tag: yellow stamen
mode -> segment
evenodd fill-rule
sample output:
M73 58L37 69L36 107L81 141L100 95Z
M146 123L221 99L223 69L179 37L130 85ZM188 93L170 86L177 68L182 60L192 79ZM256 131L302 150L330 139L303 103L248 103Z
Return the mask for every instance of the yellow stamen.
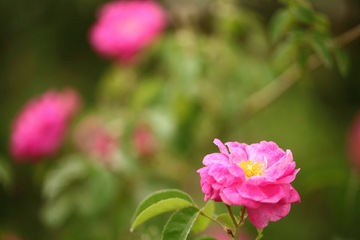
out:
M252 177L253 176L260 175L264 172L263 167L263 165L259 162L257 161L255 162L251 160L247 160L249 161L244 161L239 164L239 168L240 166L244 171L246 178Z

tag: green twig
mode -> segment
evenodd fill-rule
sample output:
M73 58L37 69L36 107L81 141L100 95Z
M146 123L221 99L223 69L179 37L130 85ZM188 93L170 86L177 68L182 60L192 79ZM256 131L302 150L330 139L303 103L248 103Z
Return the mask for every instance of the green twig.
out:
M230 206L225 204L225 205L227 209L228 213L230 216L235 228L235 234L233 235L233 239L236 240L238 239L240 230L240 227L244 224L245 216L246 209L245 206L242 206L240 211L239 218L238 222L237 222L235 217Z
M199 213L205 217L213 221L218 224L225 230L229 229L219 221L216 219L206 214L200 210L200 211Z
M254 240L260 240L263 236L262 231L263 233L263 229L257 229L258 233L258 235L256 239Z
M230 206L225 204L225 205L230 216L235 228L236 228L238 227L238 223L237 222Z
M264 108L273 102L287 90L296 82L297 82L302 75L301 69L297 63L295 63L286 70L279 76L266 86L253 94L245 100L242 109L247 115L252 115ZM360 24L335 38L335 41L338 46L343 46L353 41L360 36ZM308 60L308 69L313 70L322 65L319 58L315 55L311 55Z
M245 206L242 206L240 212L239 218L239 222L238 225L240 226L244 225L245 219L246 219L245 214L246 210Z

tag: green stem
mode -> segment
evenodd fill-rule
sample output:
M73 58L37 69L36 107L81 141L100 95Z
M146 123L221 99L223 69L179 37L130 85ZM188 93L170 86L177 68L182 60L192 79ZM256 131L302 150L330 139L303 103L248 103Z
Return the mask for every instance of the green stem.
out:
M214 218L208 215L201 211L199 213L205 217L206 217L211 220L218 224L224 229L226 230L227 228L226 226L221 223L221 222Z
M238 227L238 223L237 223L231 208L230 206L225 204L225 205L230 216L236 230Z
M260 240L263 236L262 231L263 233L263 229L257 229L258 233L258 235L256 239L254 240Z
M295 63L291 66L275 79L266 86L258 91L254 93L245 100L243 104L242 109L247 115L252 115L269 105L274 101L299 80L302 75L302 71L297 63ZM338 46L343 46L353 41L360 36L360 24L355 27L351 29L339 36L334 39ZM308 60L309 70L314 70L322 64L319 58L313 53Z
M354 212L353 209L355 208L356 204L356 197L358 190L359 192L360 184L360 179L358 173L356 169L353 169L350 173L348 187L347 185L347 190L345 194L345 204L344 215L346 219L351 219L349 218L353 217Z
M242 206L241 210L240 211L239 220L239 224L237 225L241 226L244 225L245 217L246 219L245 214L246 210L245 206Z
M245 218L244 218L246 210L245 206L242 206L240 212L239 217L239 221L237 225L237 227L235 231L235 234L234 239L237 240L238 240L239 236L240 228L244 223Z

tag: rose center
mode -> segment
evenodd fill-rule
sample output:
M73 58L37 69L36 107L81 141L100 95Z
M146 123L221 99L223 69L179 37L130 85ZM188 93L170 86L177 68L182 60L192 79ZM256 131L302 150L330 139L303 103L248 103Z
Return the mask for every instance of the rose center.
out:
M260 175L264 172L263 167L263 166L260 162L256 161L249 160L247 161L242 161L239 165L244 171L246 178L252 177L253 176Z

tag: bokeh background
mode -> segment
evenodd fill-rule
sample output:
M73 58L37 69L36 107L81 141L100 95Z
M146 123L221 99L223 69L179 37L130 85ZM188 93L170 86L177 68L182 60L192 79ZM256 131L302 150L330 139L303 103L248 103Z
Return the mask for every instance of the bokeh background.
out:
M101 0L2 0L0 7L0 239L142 239L159 239L162 227L169 215L165 214L141 226L133 233L129 232L131 217L137 205L148 193L165 188L178 188L190 194L198 205L205 205L196 170L202 167L202 158L207 154L218 151L212 141L217 137L224 142L231 141L254 143L264 140L276 142L282 149L291 149L300 172L293 183L303 202L293 205L289 215L275 223L271 222L264 232L264 239L351 240L360 239L359 217L360 211L360 160L349 153L350 146L360 147L360 137L348 137L356 130L354 120L360 109L360 73L357 64L360 60L360 39L355 39L342 48L348 57L349 65L345 63L341 73L342 62L328 56L335 46L316 43L316 30L337 37L360 23L360 2L356 0L311 0L311 8L324 18L318 22L307 15L293 18L294 24L285 27L281 36L274 37L275 15L286 6L280 1L252 0L168 0L158 1L168 13L168 26L156 41L141 51L135 64L122 64L102 57L95 53L88 41L89 29L96 20L96 10L107 1ZM53 157L34 163L17 163L8 150L12 121L25 103L30 99L52 89L60 90L69 86L77 90L82 98L82 107L72 122L61 150ZM244 107L249 98L269 84L293 64L300 63L313 53L318 54L325 65L313 70L303 66L299 79L288 89L258 111ZM112 149L111 157L90 153L87 147L81 145L94 129L101 129L107 148ZM255 239L256 229L247 221L244 230L251 239ZM298 33L307 35L301 39L288 41ZM256 98L261 103L267 97L266 92ZM221 213L225 208L216 203L217 212Z

